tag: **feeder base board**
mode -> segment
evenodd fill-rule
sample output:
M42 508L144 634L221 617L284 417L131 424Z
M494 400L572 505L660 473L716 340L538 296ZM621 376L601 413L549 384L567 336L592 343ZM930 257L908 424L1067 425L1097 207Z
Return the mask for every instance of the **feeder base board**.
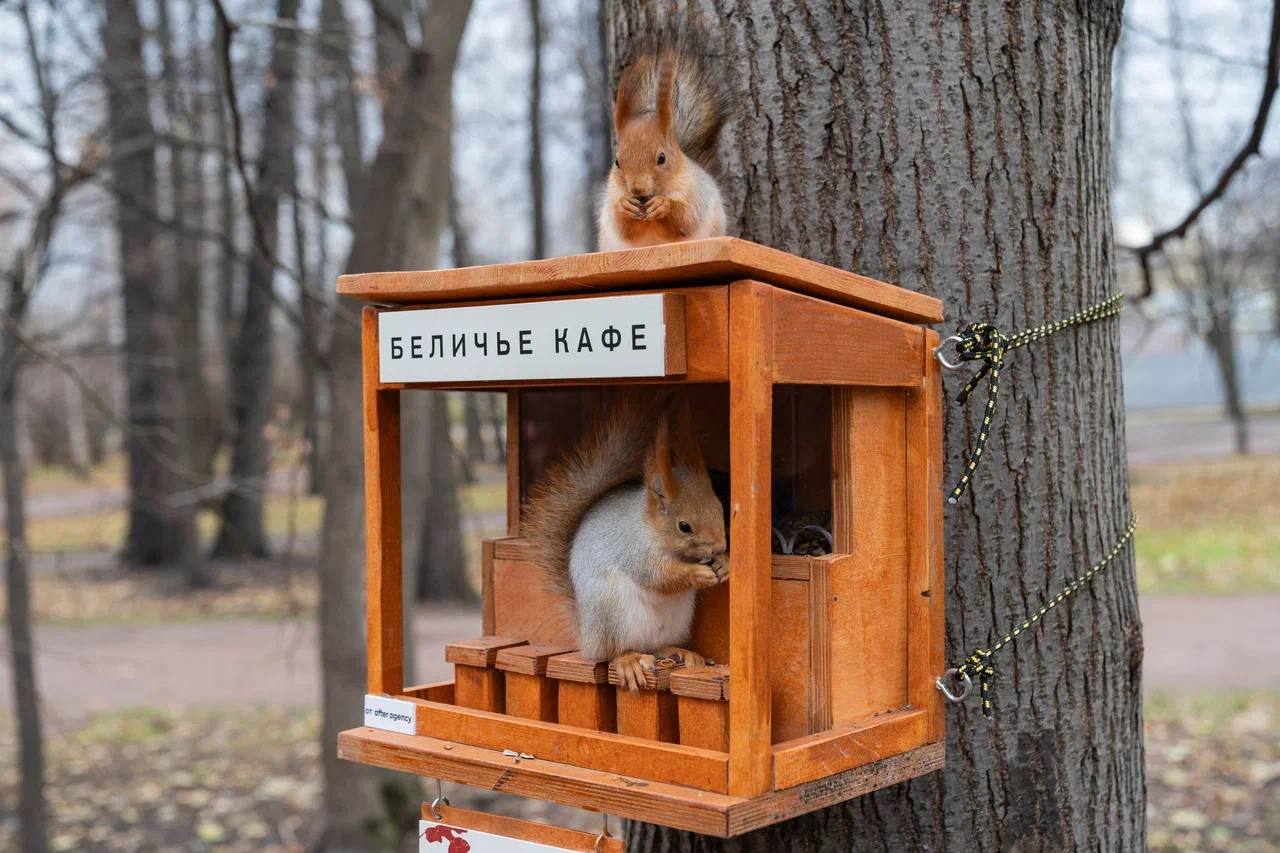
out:
M343 759L476 787L549 801L718 837L731 837L829 806L943 767L946 745L936 743L811 782L745 799L541 760L523 760L505 756L502 752L418 735L406 735L365 727L340 732L337 753Z

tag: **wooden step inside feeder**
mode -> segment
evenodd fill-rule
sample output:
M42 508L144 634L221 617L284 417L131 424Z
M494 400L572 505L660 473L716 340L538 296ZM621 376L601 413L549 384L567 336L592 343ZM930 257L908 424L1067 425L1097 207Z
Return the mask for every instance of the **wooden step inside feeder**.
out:
M339 278L339 293L363 300L363 355L368 564L368 725L341 733L338 753L346 759L722 837L733 836L939 769L944 761L944 705L933 683L944 669L940 375L931 354L939 337L924 325L942 320L939 300L744 241L718 238L632 250L454 270L363 274ZM543 468L581 434L613 385L662 382L686 396L697 418L699 442L729 517L729 581L700 593L690 647L710 660L705 667L662 666L638 694L619 688L607 662L581 657L559 601L544 590L521 530L520 503ZM405 685L402 667L399 405L401 393L442 388L507 392L507 536L483 543L483 625L445 650L456 678L440 684Z

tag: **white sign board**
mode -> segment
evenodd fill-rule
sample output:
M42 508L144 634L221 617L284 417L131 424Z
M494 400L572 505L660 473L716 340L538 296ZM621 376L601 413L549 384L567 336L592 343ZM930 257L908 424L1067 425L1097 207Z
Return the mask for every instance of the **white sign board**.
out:
M447 823L425 820L419 820L419 853L505 853L564 853L568 848L560 847L451 825Z
M570 379L626 377L659 377L665 375L666 335L663 294L642 294L497 305L381 312L378 318L380 380L387 383Z
M405 734L416 734L416 705L407 701L370 694L366 694L364 702L364 726Z

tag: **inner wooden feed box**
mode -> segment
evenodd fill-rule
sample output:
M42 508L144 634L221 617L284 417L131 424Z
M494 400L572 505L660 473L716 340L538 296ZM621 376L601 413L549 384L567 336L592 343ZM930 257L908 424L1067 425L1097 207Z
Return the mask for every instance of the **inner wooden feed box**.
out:
M416 707L416 736L360 727L340 734L339 754L353 760L727 838L938 769L944 761L944 707L933 682L943 670L943 595L940 377L932 355L942 305L929 297L736 239L718 238L643 249L456 270L344 276L338 292L370 302L363 315L368 561L368 692L411 701ZM520 501L543 467L582 432L612 385L637 381L677 385L696 412L702 448L728 516L730 581L700 593L690 646L716 665L659 670L647 691L631 694L612 685L608 663L579 657L559 603L542 590L520 527ZM483 542L483 624L476 639L461 638L445 650L456 679L440 684L405 685L402 669L399 398L419 387L507 391L507 537ZM637 293L664 293L665 358L658 376L624 379L383 382L379 366L378 321L391 311L571 299ZM799 523L813 523L830 531L830 553L812 556L778 553Z

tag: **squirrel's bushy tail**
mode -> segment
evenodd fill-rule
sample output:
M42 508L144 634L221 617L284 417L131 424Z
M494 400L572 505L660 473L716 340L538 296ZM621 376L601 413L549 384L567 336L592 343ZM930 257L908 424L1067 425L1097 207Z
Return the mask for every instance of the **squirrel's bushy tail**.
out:
M549 591L571 598L574 594L568 566L570 545L585 513L605 493L631 480L642 479L644 458L655 432L659 404L655 392L640 388L623 388L606 395L593 427L573 448L548 466L537 482L530 488L521 516L522 532L532 547L534 560L542 571Z
M701 29L685 18L672 17L637 39L628 56L618 87L619 97L629 99L633 115L657 110L665 71L672 75L671 104L676 139L683 153L705 168L714 172L719 135L730 114L732 94L723 75L710 54L707 37Z

